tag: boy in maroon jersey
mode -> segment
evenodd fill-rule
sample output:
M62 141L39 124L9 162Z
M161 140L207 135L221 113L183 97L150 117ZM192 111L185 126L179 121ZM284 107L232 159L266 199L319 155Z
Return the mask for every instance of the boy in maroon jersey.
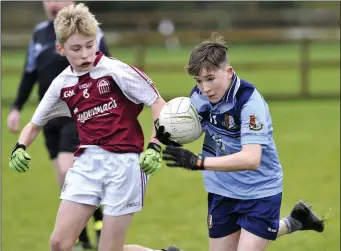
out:
M96 53L96 31L99 24L95 18L83 4L67 6L59 12L54 22L54 26L58 42L57 49L61 55L66 57L71 65L56 77L47 91L30 121L21 132L19 139L13 150L9 165L11 169L20 172L27 171L30 158L25 149L35 140L43 125L52 118L63 116L70 116L76 124L79 135L80 143L75 153L75 161L73 167L67 173L61 195L61 202L56 220L55 228L51 238L51 251L70 251L88 220L98 206L103 205L103 211L104 217L99 246L99 251L120 251L125 250L136 251L149 249L134 245L124 246L126 233L135 212L142 210L144 194L148 179L148 175L156 172L161 167L161 159L159 142L154 138L155 133L153 123L151 123L153 134L147 149L143 153L144 139L142 130L137 118L145 105L151 106L153 121L157 119L161 109L165 103L154 86L150 78L137 69L118 60L106 57L100 51ZM169 247L165 250L180 250L174 247Z
M36 25L33 32L27 51L24 69L15 99L9 113L7 122L8 130L13 133L20 133L20 128L21 112L24 106L33 90L34 85L37 84L39 100L42 100L45 93L52 82L69 64L68 60L60 55L56 49L56 37L53 22L60 10L67 6L75 4L75 1L49 1L42 1L44 9L48 19ZM76 146L79 145L79 140L76 125L70 117L57 117L47 122L42 129L45 145L54 168L58 184L62 189L67 170L73 166L73 156ZM96 35L97 47L104 55L109 56L109 50L104 37L103 31L99 27ZM98 245L103 216L101 208L98 208L94 214L94 228L96 232L96 245ZM89 228L83 230L79 237L79 241L76 245L84 249L92 249L88 236Z

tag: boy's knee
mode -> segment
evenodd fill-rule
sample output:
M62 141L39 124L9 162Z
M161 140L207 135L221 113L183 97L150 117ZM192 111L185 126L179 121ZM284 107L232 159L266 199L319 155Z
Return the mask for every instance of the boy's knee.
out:
M50 241L51 251L67 251L71 250L73 246L75 243L70 239L65 238L64 240L61 236L58 236L54 234L54 235L51 236Z

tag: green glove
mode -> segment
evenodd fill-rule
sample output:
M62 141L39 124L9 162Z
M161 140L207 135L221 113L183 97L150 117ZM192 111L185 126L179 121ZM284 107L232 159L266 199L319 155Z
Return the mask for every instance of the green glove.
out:
M161 158L161 146L155 143L149 143L147 150L146 150L140 154L139 161L141 168L145 173L149 175L150 174L154 175L160 168L162 159Z
M10 158L9 165L10 169L14 170L14 171L22 173L22 172L26 172L29 168L28 163L31 158L29 154L25 151L27 146L17 143L13 150Z

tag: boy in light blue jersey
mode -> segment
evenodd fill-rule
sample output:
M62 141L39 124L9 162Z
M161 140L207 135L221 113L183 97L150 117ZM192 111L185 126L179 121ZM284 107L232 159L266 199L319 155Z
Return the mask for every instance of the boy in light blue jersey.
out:
M280 210L282 198L282 185L283 175L282 170L273 136L273 126L268 106L262 96L252 84L239 78L229 63L226 46L222 37L214 34L211 39L198 45L191 54L187 68L189 75L193 76L197 83L191 93L191 102L198 112L205 135L202 154L196 155L170 140L170 134L164 131L164 127L160 126L157 131L157 137L166 147L163 158L169 167L181 167L191 170L203 170L205 188L208 193L208 223L210 242L210 251L236 251L265 250L270 240L274 240L280 236L300 230L314 230L321 233L324 229L324 222L313 213L309 205L301 201L296 204L289 216L280 220Z

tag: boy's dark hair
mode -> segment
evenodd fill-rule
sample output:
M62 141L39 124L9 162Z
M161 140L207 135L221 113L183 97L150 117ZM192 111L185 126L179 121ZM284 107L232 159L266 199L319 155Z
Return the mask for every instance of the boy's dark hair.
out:
M224 64L228 64L228 54L227 56L228 49L225 42L223 37L217 33L212 33L209 39L201 43L194 48L190 56L188 65L185 67L190 76L199 76L202 69L211 70L215 70L219 68Z

